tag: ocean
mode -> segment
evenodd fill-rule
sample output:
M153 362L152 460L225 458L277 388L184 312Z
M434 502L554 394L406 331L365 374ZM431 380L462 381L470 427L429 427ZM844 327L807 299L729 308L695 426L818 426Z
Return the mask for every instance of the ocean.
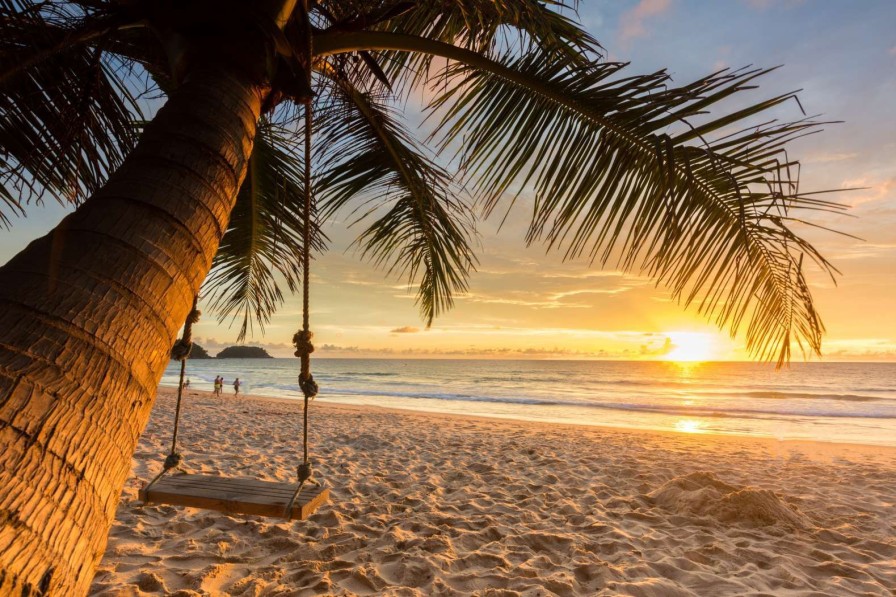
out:
M466 414L525 420L699 433L709 433L896 446L896 363L795 363L779 372L768 364L719 362L705 363L570 361L321 359L314 359L311 367L322 391L316 400L433 412ZM243 384L241 393L302 399L297 387L298 359L215 359L188 361L187 372L191 389L210 390L216 374L225 376L225 398L233 399L232 381L238 376ZM177 386L179 363L172 361L162 378L162 385Z

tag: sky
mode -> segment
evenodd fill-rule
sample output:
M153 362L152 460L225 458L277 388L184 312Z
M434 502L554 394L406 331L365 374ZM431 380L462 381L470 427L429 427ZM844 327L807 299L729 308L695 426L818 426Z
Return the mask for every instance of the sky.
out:
M826 121L843 121L792 145L789 154L802 160L801 190L862 188L832 195L833 200L850 205L847 216L818 215L812 222L851 234L861 240L810 229L800 229L843 274L835 280L812 274L809 283L827 330L823 348L824 360L896 360L896 100L896 3L891 0L721 0L716 2L681 0L583 0L578 18L606 49L610 60L630 61L630 74L667 68L678 85L725 67L784 65L761 82L762 88L745 97L748 102L798 89L802 108ZM478 269L469 279L469 292L456 298L455 308L426 329L415 307L413 289L367 264L350 247L357 229L346 230L343 222L329 222L325 230L333 241L330 251L313 262L311 318L319 357L480 358L747 359L742 335L733 339L697 314L671 301L668 290L643 277L574 261L568 262L538 246L526 247L523 238L527 219L520 209L498 230L498 221L485 221L479 225ZM30 208L28 218L15 221L11 230L0 231L0 262L6 261L32 239L50 230L66 212L59 206ZM274 356L292 356L289 341L301 322L300 297L289 297L270 324L246 343L265 346ZM239 325L220 324L207 308L193 338L213 354L235 341ZM790 121L802 117L797 105L781 107L775 115Z

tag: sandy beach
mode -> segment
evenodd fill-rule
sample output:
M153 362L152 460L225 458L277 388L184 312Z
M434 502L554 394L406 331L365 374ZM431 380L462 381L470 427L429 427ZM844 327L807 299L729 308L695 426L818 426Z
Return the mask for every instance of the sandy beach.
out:
M853 445L792 442L701 434L647 432L430 414L317 403L312 413L312 447L317 477L331 487L331 502L306 521L287 522L251 516L237 517L189 508L141 505L137 489L159 471L168 448L174 407L173 390L162 389L138 450L91 593L97 595L484 595L503 596L598 595L895 595L896 580L896 450ZM188 392L179 438L186 470L291 481L300 458L301 404L292 401Z

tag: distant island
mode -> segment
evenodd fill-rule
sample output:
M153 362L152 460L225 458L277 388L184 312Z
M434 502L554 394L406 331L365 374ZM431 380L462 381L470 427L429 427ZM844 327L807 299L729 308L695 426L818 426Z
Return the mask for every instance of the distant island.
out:
M264 348L252 346L231 346L224 349L217 354L216 358L220 359L225 358L273 358Z
M209 354L204 348L197 344L193 342L191 351L188 359L209 359L213 358Z

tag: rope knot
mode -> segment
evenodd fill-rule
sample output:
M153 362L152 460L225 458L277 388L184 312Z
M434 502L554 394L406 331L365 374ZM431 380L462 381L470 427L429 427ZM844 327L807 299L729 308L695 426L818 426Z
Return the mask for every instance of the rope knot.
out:
M312 468L310 462L306 462L299 465L297 471L298 479L299 483L303 483L309 479L312 474Z
M313 333L308 330L301 330L294 335L293 339L293 343L297 349L295 353L295 357L301 357L309 355L314 352L314 347L311 341L313 337Z
M182 461L182 457L179 453L171 452L166 458L163 465L164 470L168 471L167 470L178 467Z
M188 341L184 341L184 339L179 339L174 344L171 351L171 356L172 360L183 361L189 357L192 347L192 342Z
M310 373L306 377L302 375L299 376L299 385L305 397L311 399L317 395L319 391L319 386Z

